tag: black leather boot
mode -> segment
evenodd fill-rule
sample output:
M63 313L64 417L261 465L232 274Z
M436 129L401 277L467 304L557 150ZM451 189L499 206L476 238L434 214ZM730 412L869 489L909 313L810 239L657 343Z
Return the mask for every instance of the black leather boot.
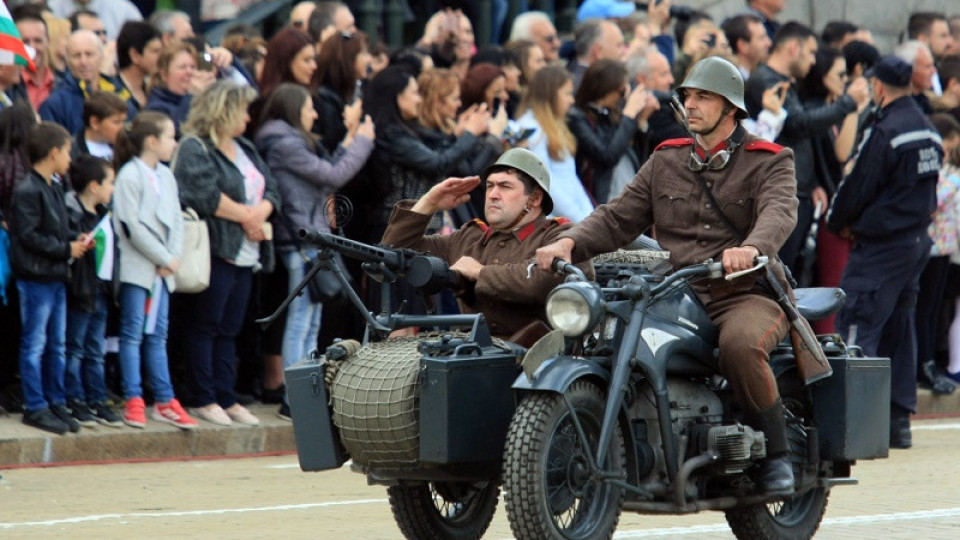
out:
M795 488L795 479L792 465L790 460L784 412L782 403L778 401L775 405L756 414L757 427L765 433L767 457L761 463L754 479L763 493L770 494L788 494L793 492Z
M890 419L890 448L903 449L908 449L912 447L912 436L909 416L910 412L896 405L892 405Z

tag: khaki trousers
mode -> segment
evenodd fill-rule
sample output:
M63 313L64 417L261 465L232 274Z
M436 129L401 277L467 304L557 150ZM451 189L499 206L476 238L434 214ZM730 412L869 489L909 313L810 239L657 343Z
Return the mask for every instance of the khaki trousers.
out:
M729 381L739 405L746 413L756 413L772 407L779 399L779 393L774 375L769 364L769 353L788 335L789 327L785 314L773 298L755 293L743 293L707 303L707 312L719 329L719 365L721 372Z

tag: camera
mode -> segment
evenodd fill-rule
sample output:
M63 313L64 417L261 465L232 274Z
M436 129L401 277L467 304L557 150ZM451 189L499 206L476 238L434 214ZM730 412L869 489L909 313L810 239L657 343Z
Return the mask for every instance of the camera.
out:
M680 21L686 21L691 18L695 11L692 7L686 6L671 5L669 11L670 16ZM650 5L649 4L637 4L637 8L642 11L648 11ZM653 5L655 6L659 4L662 0L653 0Z
M515 146L532 136L535 131L533 128L528 128L518 131L512 127L508 127L503 133L502 138L509 146Z

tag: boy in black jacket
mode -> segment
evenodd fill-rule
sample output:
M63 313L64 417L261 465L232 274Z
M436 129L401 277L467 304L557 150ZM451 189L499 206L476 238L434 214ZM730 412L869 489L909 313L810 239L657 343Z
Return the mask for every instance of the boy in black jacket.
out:
M107 396L104 371L104 341L111 288L115 265L113 232L107 209L114 190L114 171L109 162L91 155L76 156L70 167L70 178L74 191L66 195L66 206L72 230L88 233L91 249L73 264L67 297L68 311L67 316L65 390L73 417L83 426L91 427L99 423L115 427L123 426L123 420L106 404Z
M71 261L81 257L90 248L86 240L71 233L64 203L64 191L57 176L67 174L70 165L71 136L65 129L53 122L44 122L31 128L27 142L27 155L34 168L13 190L11 241L12 265L17 278L23 331L20 352L20 368L25 407L23 423L59 434L80 429L67 408L64 388L66 309L66 286Z

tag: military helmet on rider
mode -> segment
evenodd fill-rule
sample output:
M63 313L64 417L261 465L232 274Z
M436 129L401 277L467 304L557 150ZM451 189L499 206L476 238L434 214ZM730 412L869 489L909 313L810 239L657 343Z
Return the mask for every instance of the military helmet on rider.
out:
M519 148L513 148L503 153L495 163L486 167L481 174L481 179L485 182L488 176L493 173L513 168L529 177L542 188L544 194L541 206L544 214L550 214L553 209L553 203L550 193L550 175L546 166L537 155L527 149Z
M706 58L695 64L677 90L683 99L685 89L698 89L714 93L723 97L732 105L738 109L735 116L738 120L749 117L744 101L744 83L742 75L732 63L722 58L713 56Z

